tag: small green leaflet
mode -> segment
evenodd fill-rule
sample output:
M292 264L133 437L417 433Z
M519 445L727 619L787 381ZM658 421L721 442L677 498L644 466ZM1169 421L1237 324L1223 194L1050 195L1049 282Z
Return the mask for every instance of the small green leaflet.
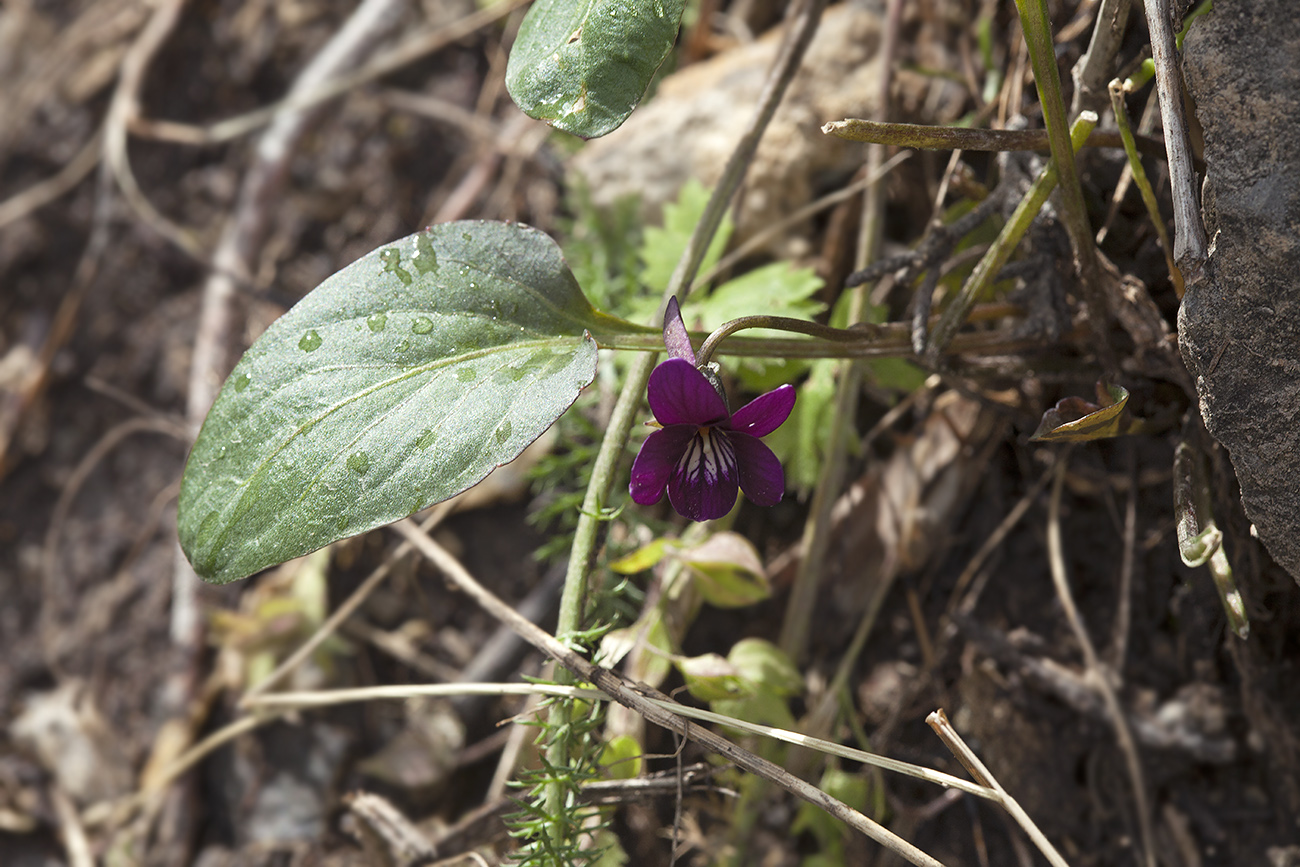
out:
M204 423L185 470L179 500L179 533L182 546L201 578L222 584L401 518L470 488L496 467L514 459L570 406L596 373L597 346L592 336L613 321L590 307L550 237L517 223L466 222L438 225L374 251L330 277L269 328L235 367Z
M684 8L684 0L535 0L522 23L507 64L506 85L514 101L527 114L582 138L601 137L619 127L644 96L652 77L672 49Z

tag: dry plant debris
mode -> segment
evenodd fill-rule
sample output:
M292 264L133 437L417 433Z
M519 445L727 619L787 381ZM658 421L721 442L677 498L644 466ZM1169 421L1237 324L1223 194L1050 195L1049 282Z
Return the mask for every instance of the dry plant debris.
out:
M526 726L537 710L518 695L364 701L313 708L257 706L276 692L546 676L545 661L443 577L459 568L549 630L562 569L532 559L547 534L526 519L581 484L564 458L595 446L617 395L603 373L576 421L530 455L546 483L500 477L424 519L429 538L371 532L240 585L211 589L176 567L175 496L188 442L234 359L276 318L325 278L368 251L434 221L517 218L567 241L605 230L603 251L627 249L677 196L688 177L714 183L776 51L784 3L703 0L680 37L674 70L620 132L583 146L522 115L504 91L506 58L524 3L261 0L253 3L17 1L0 8L0 610L0 864L502 863L514 845L505 833L503 780L539 763ZM1086 149L1077 158L1092 228L1106 223L1097 296L1077 283L1063 203L1049 204L993 296L979 298L951 353L920 373L870 361L850 428L841 490L833 492L809 640L780 706L803 733L1006 788L1069 865L1294 863L1300 850L1300 695L1292 688L1300 647L1300 588L1251 535L1251 521L1292 576L1295 513L1287 312L1294 162L1286 157L1295 64L1284 62L1296 28L1278 3L1216 10L1187 38L1188 80L1204 136L1211 277L1248 306L1244 325L1232 325L1218 303L1180 308L1155 231L1135 195L1108 203L1124 167L1119 149ZM1011 3L931 0L833 7L745 183L735 245L815 201L824 207L720 266L720 281L785 256L821 276L812 299L833 308L855 263L861 197L844 195L866 151L819 130L845 118L1041 129L1033 66ZM994 803L719 726L620 707L600 733L638 739L645 775L622 778L626 755L579 790L612 824L590 836L636 863L878 864L876 845L711 759L689 739L726 731L751 769L773 759L856 809L949 866L1031 862L1030 841ZM724 690L744 687L744 640L778 636L799 564L808 499L794 492L772 510L741 509L730 528L765 566L724 572L689 559L695 537L632 575L640 592L601 612L629 629L628 673L657 687L702 689L676 663L710 664ZM1005 222L1045 157L914 151L884 175L883 279L863 294L902 353L934 323L915 292L944 310L996 233L938 230L994 192L984 211ZM1207 456L1215 516L1251 621L1249 639L1231 636L1209 577L1178 559L1170 473L1183 415L1201 408L1231 457L1191 425L1186 439ZM1105 85L1143 59L1149 36L1136 7L1109 43L1091 35L1129 3L1048 3L1066 97L1079 59L1080 108L1106 113ZM1028 442L1044 410L1091 394L1105 373L1120 378L1140 433L1066 448ZM618 583L606 565L679 533L664 513L605 523L600 580ZM923 721L942 706L986 767L953 758ZM752 595L737 608L711 604L682 573ZM831 403L834 365L818 360L798 380ZM1165 213L1172 212L1165 161L1145 158ZM607 212L595 219L578 203L577 174ZM641 212L621 223L615 198L639 192ZM882 63L892 52L892 104L878 99ZM637 708L654 690L612 683ZM757 393L760 374L744 368L732 385ZM1272 454L1248 446L1281 430Z

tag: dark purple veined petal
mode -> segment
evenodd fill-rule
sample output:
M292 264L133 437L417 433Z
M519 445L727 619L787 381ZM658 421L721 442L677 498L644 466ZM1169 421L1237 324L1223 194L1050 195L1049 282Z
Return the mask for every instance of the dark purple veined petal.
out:
M786 421L792 410L796 399L796 390L787 384L760 396L735 412L732 417L730 429L757 437L765 436L773 431Z
M688 361L692 366L696 366L696 357L688 333L681 315L678 300L674 297L669 299L665 312L663 333L664 343L670 357L682 359Z
M689 362L679 358L672 358L661 363L652 371L647 388L648 403L658 422L666 427L679 424L702 426L724 422L729 416L726 404L704 375Z
M696 427L687 425L677 425L652 432L644 442L632 466L629 489L633 501L642 505L653 505L663 497L673 471L696 433Z
M760 506L773 506L781 500L785 489L783 468L771 449L755 437L732 430L729 434L730 444L736 455L739 485L749 499Z
M692 438L674 468L667 485L669 499L675 510L690 520L701 521L716 519L728 513L735 504L738 488L737 454L727 433L715 428L700 428Z

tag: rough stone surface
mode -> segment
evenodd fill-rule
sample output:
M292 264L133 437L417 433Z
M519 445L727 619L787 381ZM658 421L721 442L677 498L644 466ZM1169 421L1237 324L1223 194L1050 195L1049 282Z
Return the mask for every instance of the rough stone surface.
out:
M1179 319L1181 352L1196 381L1202 415L1211 434L1228 449L1240 482L1245 510L1270 554L1300 582L1300 21L1293 4L1267 0L1240 0L1220 4L1192 28L1183 48L1186 77L1204 133L1207 170L1202 207L1211 244L1209 279L1185 296Z

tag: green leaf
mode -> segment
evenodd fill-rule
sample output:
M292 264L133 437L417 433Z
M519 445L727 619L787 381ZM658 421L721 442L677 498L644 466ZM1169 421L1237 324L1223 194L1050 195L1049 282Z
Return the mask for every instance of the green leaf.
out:
M601 752L598 763L608 771L610 777L614 779L633 779L640 776L644 749L636 738L629 734L620 734L608 741Z
M644 232L640 253L645 266L640 279L653 290L652 297L646 300L643 307L635 309L633 319L642 320L659 308L659 295L667 285L695 227L703 215L711 192L697 180L691 179L681 189L675 203L664 205L663 228L647 227ZM710 244L700 267L701 274L717 263L726 247L733 229L732 219L728 215L723 220ZM686 325L692 328L694 323L688 319Z
M706 297L691 299L683 309L683 317L693 323L698 317L709 330L733 319L751 315L767 314L810 320L825 309L825 304L811 297L825 285L812 268L795 268L789 262L779 261L755 269L720 286ZM783 332L757 329L746 332L747 336L764 336L789 337Z
M465 222L438 225L368 254L326 280L265 332L234 369L205 421L186 467L179 499L179 540L199 575L212 582L228 582L341 539L399 519L471 487L498 466L515 458L562 414L595 375L597 349L590 332L610 323L586 301L550 237L520 224Z
M656 686L664 681L671 668L672 642L663 619L663 609L657 606L646 610L632 626L609 631L602 640L600 647L600 662L608 667L616 665L628 655L641 641L649 650L640 655L638 666L627 672L634 679Z
M811 297L823 287L824 281L810 268L797 268L787 261L778 261L755 269L723 284L707 294L695 293L682 309L686 322L701 323L704 330L712 330L731 320L745 316L763 314L811 320L825 308L825 304ZM741 383L746 389L763 392L798 378L808 367L806 362L772 359L742 358L732 362ZM788 337L786 333L762 329L746 331L746 336L765 336Z
M798 386L798 398L787 422L765 437L764 441L783 463L787 484L801 491L809 491L815 486L826 455L830 431L835 421L834 404L836 389L836 360L814 360L809 366L809 377Z
M804 687L802 675L788 655L773 643L764 639L753 637L737 641L726 658L745 681L754 685L757 691L765 691L779 697L787 697L800 694Z
M739 698L754 694L754 690L744 682L735 668L727 659L715 653L708 653L701 655L677 660L677 666L682 674L688 691L699 700L710 702Z
M642 98L655 73L673 47L684 8L684 0L536 0L525 17L507 63L506 85L513 99L525 113L575 135L590 139L608 134L624 122Z
M844 823L815 806L804 804L800 808L791 827L791 833L810 832L816 838L822 859L815 856L804 859L800 867L820 867L844 863L844 837L848 829ZM859 811L866 809L870 788L869 780L860 773L851 773L829 766L817 786L821 790Z
M633 575L652 568L660 562L668 551L670 540L658 538L647 545L629 554L610 563L609 568L618 574Z
M714 712L752 723L794 730L797 726L797 722L790 711L787 700L770 692L762 691L746 697L711 702L711 708ZM738 735L739 730L730 730Z
M770 594L770 588L757 550L744 537L732 532L719 532L700 545L679 554L681 560L689 569L695 580L695 586L706 601L717 607L742 607L766 599Z

